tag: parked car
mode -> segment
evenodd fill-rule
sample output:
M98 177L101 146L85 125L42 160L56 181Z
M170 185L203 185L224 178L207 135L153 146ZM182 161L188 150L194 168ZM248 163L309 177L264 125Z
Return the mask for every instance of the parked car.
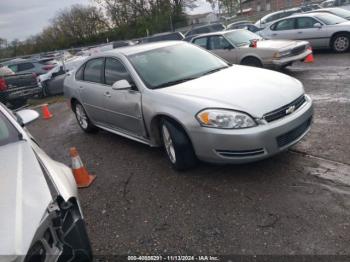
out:
M283 10L275 12L268 14L257 21L254 25L257 27L262 29L266 27L276 20L290 16L296 13L300 13L302 12L301 8L293 8L291 9Z
M186 38L196 35L201 34L213 32L222 31L226 29L226 27L221 23L215 23L211 24L205 25L197 27L196 27L188 31L185 35Z
M235 64L239 64L260 67L270 67L281 68L292 65L293 62L304 60L308 55L312 53L309 43L305 41L275 40L265 40L253 33L243 29L236 30L233 30L207 34L196 36L191 42L214 53L229 62ZM252 45L252 41L256 41L256 44Z
M308 4L300 6L300 8L302 12L308 12L313 10L317 10L321 8L321 6L317 4Z
M35 140L24 127L40 115L34 110L22 110L14 114L0 104L0 168L1 172L0 195L1 216L0 231L0 256L7 261L24 261L28 262L41 261L92 261L92 253L81 209L78 198L76 185L71 170L66 166L53 160L40 148Z
M350 20L350 11L342 8L334 7L332 8L324 8L316 10L310 11L313 13L329 13L343 18L347 20Z
M334 0L327 0L323 2L319 5L323 8L334 7L336 1Z
M154 35L147 37L139 39L138 38L138 43L148 43L162 41L167 41L182 40L184 39L184 35L180 32L167 32L163 33L155 34Z
M232 23L227 26L226 29L226 30L241 29L245 29L250 31L254 33L261 30L261 28L259 28L250 22L248 21L241 21L233 23Z
M350 22L347 20L338 16L326 13L309 13L305 14L301 14L278 20L270 26L259 32L260 35L267 39L282 39L305 40L310 42L313 48L331 48L336 52L345 52L349 49L350 43Z
M244 66L232 65L203 49L183 41L173 41L141 45L116 49L89 59L75 72L66 77L64 84L66 95L76 116L79 126L86 132L95 132L97 127L151 146L164 146L169 160L174 168L181 170L195 166L197 159L217 163L244 163L263 159L283 151L299 141L310 129L312 114L312 103L310 97L305 95L302 83L292 77L273 71Z
M17 74L30 73L34 73L38 75L45 73L53 68L56 65L50 64L46 64L44 59L44 62L30 59L16 59L2 63L2 65L6 65L8 67L14 72Z
M48 96L62 94L63 92L63 82L67 72L74 69L80 65L87 58L84 56L75 56L66 61L65 61L63 65L61 61L51 70L45 74L38 76L37 81L38 79L38 84L43 90L43 96Z
M340 7L344 9L350 10L350 0L328 0L326 1L325 1L320 4L322 8L333 7Z
M5 66L0 67L0 103L9 104L14 108L20 107L26 104L28 98L38 95L42 94L42 88L38 86L36 79L36 74L31 73L23 74L15 74L12 70Z

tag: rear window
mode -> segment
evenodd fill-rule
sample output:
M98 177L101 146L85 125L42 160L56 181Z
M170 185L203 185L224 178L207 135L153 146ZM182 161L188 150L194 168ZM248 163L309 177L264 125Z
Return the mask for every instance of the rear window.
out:
M4 145L20 141L20 134L18 131L10 122L1 111L0 113L0 146L4 146Z
M16 65L18 66L18 70L17 71L19 72L31 69L35 67L33 64L28 62L29 63L23 63Z

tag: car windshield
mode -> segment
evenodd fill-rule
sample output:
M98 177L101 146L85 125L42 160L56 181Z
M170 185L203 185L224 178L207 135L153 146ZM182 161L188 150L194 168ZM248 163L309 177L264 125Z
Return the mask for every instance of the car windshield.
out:
M347 22L348 22L347 20L338 16L331 14L324 13L322 14L318 14L314 16L317 18L325 24L328 25L333 25L342 23Z
M0 114L0 146L3 146L10 143L16 142L20 140L20 134L17 130L10 122L1 111Z
M250 44L252 40L262 40L262 38L258 35L249 31L245 30L239 30L235 31L229 32L225 34L225 37L236 46L238 47Z
M128 57L133 66L148 88L153 89L165 87L187 81L228 67L229 65L225 62L212 54L202 49L190 44L177 44L135 54Z

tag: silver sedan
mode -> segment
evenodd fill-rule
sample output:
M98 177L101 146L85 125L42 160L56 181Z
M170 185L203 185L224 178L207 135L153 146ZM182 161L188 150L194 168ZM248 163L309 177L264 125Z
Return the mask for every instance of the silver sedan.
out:
M331 48L336 52L345 52L349 50L350 46L350 21L335 15L327 13L303 13L305 14L294 15L277 21L263 30L259 31L258 34L267 39L280 39L301 40L305 40L311 43L312 48Z
M163 146L172 165L177 169L181 170L195 166L197 159L217 163L245 163L266 158L285 150L300 140L310 129L313 112L311 98L304 93L303 85L298 80L278 72L250 67L231 65L207 51L188 43L172 41L155 43L122 48L104 53L90 58L75 72L71 72L64 82L65 94L68 98L81 128L86 132L93 132L100 128L152 146Z

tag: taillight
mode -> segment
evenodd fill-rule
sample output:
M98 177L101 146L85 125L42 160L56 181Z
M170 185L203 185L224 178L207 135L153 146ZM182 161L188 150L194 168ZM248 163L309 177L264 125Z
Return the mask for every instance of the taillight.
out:
M4 78L0 78L0 91L4 91L7 90L7 84L5 79Z
M35 78L37 78L37 74L36 73L32 73L33 78L37 79Z
M46 71L50 70L56 66L53 65L46 65L43 67L41 68Z

